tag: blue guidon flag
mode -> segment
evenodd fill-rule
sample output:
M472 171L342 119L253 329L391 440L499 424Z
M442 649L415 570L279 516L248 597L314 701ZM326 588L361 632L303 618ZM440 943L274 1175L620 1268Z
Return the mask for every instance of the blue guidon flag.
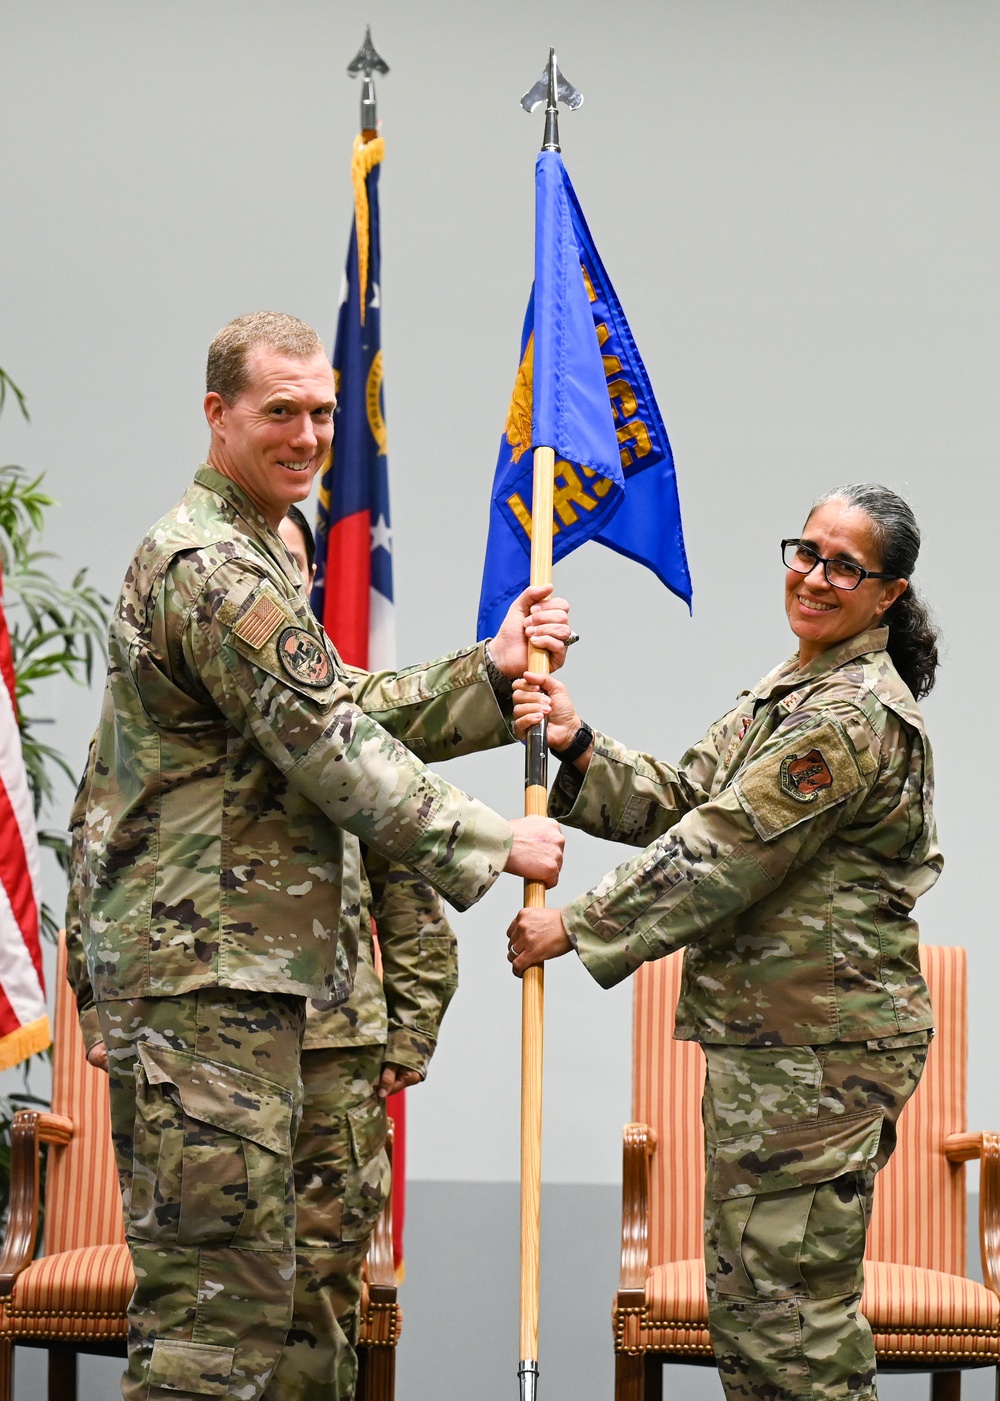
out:
M331 456L320 478L317 521L317 573L311 596L312 606L345 662L375 671L395 665L395 646L390 519L380 337L380 262L378 178L385 147L381 136L367 141L356 137L351 168L355 195L355 214L342 289L333 357L338 400L334 416L335 432Z
M535 278L522 333L521 358L495 472L478 623L479 638L495 635L510 602L529 582L533 462L531 448L545 446L556 450L552 558L557 561L591 537L646 566L690 607L692 597L671 448L649 380L622 309L599 256L559 153L545 150L537 157Z

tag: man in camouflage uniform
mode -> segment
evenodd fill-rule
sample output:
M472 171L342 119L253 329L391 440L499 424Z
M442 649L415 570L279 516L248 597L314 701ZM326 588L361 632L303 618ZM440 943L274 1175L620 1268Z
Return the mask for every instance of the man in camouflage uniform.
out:
M363 863L358 839L345 836L344 884L359 891L359 906L342 907L339 935L347 946L358 945L353 989L347 1002L309 1001L302 1057L303 1110L294 1146L296 1217L296 1270L293 1312L285 1346L267 1392L286 1401L351 1401L357 1380L356 1350L361 1269L374 1227L388 1193L390 1175L386 1151L386 1096L425 1078L440 1024L457 984L457 942L433 888L410 871L369 851ZM71 816L72 862L66 933L69 979L74 988L88 1060L107 1071L108 1060L82 945L78 908L79 868L89 765ZM372 912L377 916L382 976L375 969Z
M561 860L561 837L550 819L507 822L431 773L422 764L510 739L496 689L526 664L526 631L561 658L568 632L564 609L524 594L492 643L393 676L348 675L308 609L294 566L274 531L289 504L305 497L332 441L333 378L318 336L294 319L266 313L233 322L212 342L205 409L212 433L209 458L180 504L151 529L129 568L109 637L109 671L82 831L80 924L110 1072L112 1123L137 1287L131 1305L126 1398L228 1395L254 1401L265 1393L284 1346L295 1288L295 1200L292 1152L301 1110L300 1052L306 999L335 996L351 970L336 965L345 830L418 873L460 909L480 898L503 870L553 883Z
M886 654L887 629L874 626L801 663L796 656L770 673L673 768L582 725L563 687L550 682L550 736L557 750L582 730L577 756L560 767L548 810L570 825L645 849L561 911L522 911L510 927L510 956L515 972L574 948L589 972L604 988L614 986L643 962L686 948L675 1036L700 1041L706 1053L706 1258L710 1331L728 1401L875 1401L875 1358L870 1328L859 1311L864 1243L875 1174L893 1152L896 1118L919 1080L933 1023L918 957L913 902L937 880L942 864L933 822L931 755L919 709ZM518 689L516 715L530 720Z

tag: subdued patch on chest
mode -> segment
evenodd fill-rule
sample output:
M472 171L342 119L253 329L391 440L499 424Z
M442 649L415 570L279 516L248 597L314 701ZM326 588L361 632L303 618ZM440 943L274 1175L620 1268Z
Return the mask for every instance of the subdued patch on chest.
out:
M233 633L254 649L259 649L269 640L286 616L283 610L266 594L261 594L247 611L237 621L233 628Z

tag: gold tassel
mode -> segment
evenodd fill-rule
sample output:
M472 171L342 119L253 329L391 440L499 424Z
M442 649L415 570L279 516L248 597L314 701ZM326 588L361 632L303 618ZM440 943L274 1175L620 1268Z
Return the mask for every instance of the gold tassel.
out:
M355 202L355 216L358 258L359 296L361 324L365 325L368 278L369 212L366 183L366 178L372 169L382 161L384 154L384 140L378 135L368 142L359 133L354 142L351 171Z
M51 1042L51 1035L48 1017L42 1016L0 1039L0 1070L10 1069L31 1056L47 1049Z

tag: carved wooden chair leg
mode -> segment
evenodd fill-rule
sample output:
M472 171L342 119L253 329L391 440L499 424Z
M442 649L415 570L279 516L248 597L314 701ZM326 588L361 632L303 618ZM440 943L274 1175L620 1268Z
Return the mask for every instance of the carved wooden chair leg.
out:
M615 1352L615 1382L614 1397L615 1401L643 1401L644 1360L642 1356Z
M662 1401L663 1395L663 1374L664 1368L661 1358L656 1355L646 1355L645 1362L643 1401Z
M950 1372L936 1372L932 1374L930 1396L932 1401L960 1401L961 1395L961 1374L958 1370Z
M9 1337L0 1338L0 1401L12 1401L13 1387L14 1357L13 1344Z
M78 1392L77 1387L78 1370L77 1365L77 1351L67 1347L53 1346L48 1349L48 1401L77 1401Z
M359 1368L356 1401L393 1401L395 1389L396 1347L373 1346L359 1350Z

